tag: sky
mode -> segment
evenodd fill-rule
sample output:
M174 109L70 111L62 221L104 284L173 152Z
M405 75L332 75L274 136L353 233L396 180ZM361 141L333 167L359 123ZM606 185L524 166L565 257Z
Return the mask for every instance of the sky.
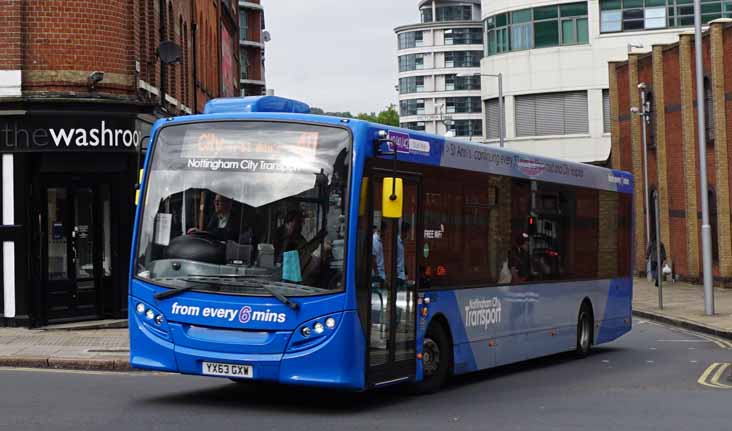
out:
M267 89L274 89L276 95L296 99L331 112L376 112L397 101L397 39L393 29L397 26L418 23L418 0L263 0L266 28L271 33L271 41L267 43L265 52Z

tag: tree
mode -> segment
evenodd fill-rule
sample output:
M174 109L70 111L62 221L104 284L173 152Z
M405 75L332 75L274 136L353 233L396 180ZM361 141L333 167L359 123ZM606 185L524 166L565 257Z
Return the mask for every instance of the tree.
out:
M386 109L378 113L379 114L373 112L369 114L365 113L359 114L356 118L366 121L387 125L398 127L399 125L399 115L394 104L390 104Z
M311 107L310 112L311 114L318 115L322 115L339 117L346 118L355 118L353 114L350 112L327 112L320 108L315 107Z
M377 113L373 112L369 113L361 113L355 116L350 112L327 112L320 108L315 107L311 107L310 113L317 115L325 115L346 118L354 118L366 121L387 125L398 127L399 125L399 114L394 104L390 104L386 109Z

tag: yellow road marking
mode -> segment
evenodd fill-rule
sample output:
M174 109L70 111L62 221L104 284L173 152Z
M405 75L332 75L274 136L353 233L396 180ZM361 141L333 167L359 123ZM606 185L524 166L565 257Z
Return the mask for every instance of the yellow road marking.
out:
M720 348L725 349L732 349L732 343L728 341L722 339L707 335L698 334L696 335L700 337L710 341L718 345Z
M7 372L30 372L53 373L75 374L86 375L119 375L132 376L147 377L152 375L156 376L171 375L170 373L135 371L131 372L115 371L78 370L64 369L40 368L14 367L0 367L0 372L4 371Z
M712 363L703 373L698 380L698 383L705 386L714 388L719 389L732 389L732 386L724 384L719 382L719 378L721 378L724 372L730 365L729 363ZM711 379L708 378L712 375Z
M720 387L728 389L732 389L732 386L724 384L719 382L719 379L723 376L725 371L730 365L729 363L725 363L718 367L716 371L711 379L711 383Z

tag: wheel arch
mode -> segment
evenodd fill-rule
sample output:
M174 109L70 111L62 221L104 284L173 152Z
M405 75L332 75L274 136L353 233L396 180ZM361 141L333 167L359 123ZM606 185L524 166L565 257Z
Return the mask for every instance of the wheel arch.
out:
M427 326L427 332L432 325L441 325L447 335L450 348L451 352L450 356L450 360L448 372L451 376L454 372L455 355L454 340L450 325L448 320L446 316L442 313L436 313L430 320Z

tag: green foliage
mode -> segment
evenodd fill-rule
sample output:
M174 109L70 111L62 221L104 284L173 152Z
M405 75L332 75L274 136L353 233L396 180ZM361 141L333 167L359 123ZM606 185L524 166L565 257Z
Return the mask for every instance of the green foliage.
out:
M399 114L394 104L390 104L386 109L377 113L374 112L370 113L360 113L355 116L350 112L327 112L320 108L314 107L311 108L311 114L333 116L347 118L354 118L366 121L387 125L398 127L399 125Z

